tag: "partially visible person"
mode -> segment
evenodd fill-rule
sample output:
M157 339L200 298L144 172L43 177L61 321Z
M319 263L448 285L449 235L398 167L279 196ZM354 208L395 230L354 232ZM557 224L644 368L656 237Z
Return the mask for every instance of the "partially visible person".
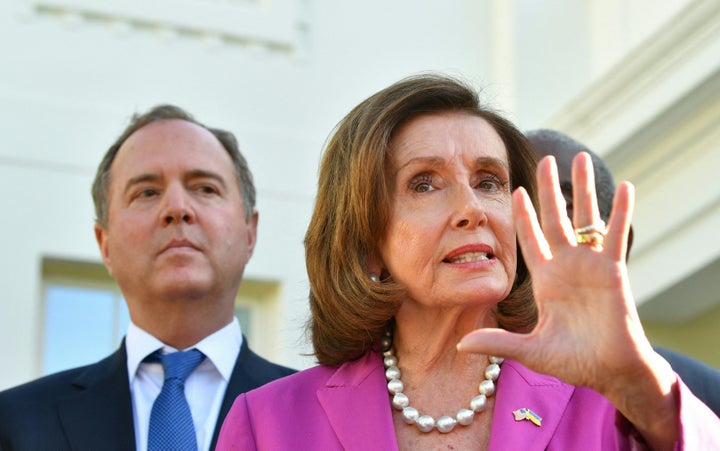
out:
M569 136L558 131L546 129L539 129L526 132L527 137L541 158L550 155L555 157L558 167L559 183L568 208L568 216L572 216L572 189L571 166L573 158L578 154L582 152L588 153L592 158L594 171L595 185L600 216L605 223L609 220L615 189L615 183L611 172L603 160L586 146ZM677 352L654 345L654 349L670 363L673 369L682 379L696 396L706 404L720 417L720 371L704 363ZM633 233L631 228L627 252L629 256Z
M114 354L95 364L54 374L0 393L0 450L213 449L220 426L235 396L295 371L266 361L251 351L234 315L234 303L244 270L256 243L258 217L252 175L232 133L204 126L181 108L163 104L135 117L106 153L99 166L92 189L96 215L95 234L104 263L122 291L132 320L121 346ZM178 407L181 416L170 416Z
M321 164L316 204L305 239L307 268L310 282L310 331L319 365L239 396L225 420L218 444L218 450L356 449L586 449L711 449L720 447L720 420L686 388L664 359L654 352L641 329L627 277L624 255L632 210L632 186L620 184L607 231L600 227L589 155L583 153L574 159L575 193L574 222L588 226L574 230L566 214L552 157L536 163L533 147L511 123L480 103L476 91L450 76L426 74L402 80L364 100L341 120L327 145ZM542 228L538 222L532 199L538 199Z
M654 346L654 349L670 363L676 373L681 377L683 381L697 397L701 400L720 418L720 371L715 368L681 353L665 348L658 346Z

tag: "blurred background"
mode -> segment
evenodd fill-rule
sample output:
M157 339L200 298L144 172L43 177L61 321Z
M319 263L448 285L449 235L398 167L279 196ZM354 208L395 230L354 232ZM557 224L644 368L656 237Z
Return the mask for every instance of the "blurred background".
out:
M237 298L237 312L250 345L261 355L298 369L313 365L304 326L307 315L307 286L302 241L314 200L318 163L324 142L340 118L365 97L407 75L425 71L440 71L465 78L483 91L483 98L525 129L555 128L587 144L607 160L617 180L631 180L636 186L635 241L630 262L632 286L650 340L720 368L720 111L720 0L370 0L359 2L324 0L3 0L0 5L0 192L2 196L0 299L0 390L67 367L94 362L116 349L129 321L122 297L103 267L94 238L90 187L99 159L135 113L160 103L174 103L192 112L201 122L235 132L257 181L260 239Z

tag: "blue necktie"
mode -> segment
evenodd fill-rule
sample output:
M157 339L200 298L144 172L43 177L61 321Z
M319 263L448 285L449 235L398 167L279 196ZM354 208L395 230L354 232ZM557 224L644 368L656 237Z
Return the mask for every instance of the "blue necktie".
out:
M206 356L196 349L186 351L151 355L150 359L161 362L164 369L164 382L160 393L153 404L150 416L148 443L148 451L161 451L174 450L181 451L198 449L194 425L190 409L184 391L185 380Z

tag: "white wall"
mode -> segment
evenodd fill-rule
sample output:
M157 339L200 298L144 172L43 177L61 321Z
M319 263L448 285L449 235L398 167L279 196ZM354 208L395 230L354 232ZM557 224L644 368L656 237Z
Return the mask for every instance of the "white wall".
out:
M271 25L267 36L239 15L229 43L215 32L225 16L204 23L200 14L208 3L198 0L176 1L167 11L196 27L169 27L152 9L168 1L4 0L0 5L0 188L3 214L0 262L0 342L13 344L0 350L0 389L38 376L42 318L40 264L42 256L100 262L92 232L93 214L89 189L96 166L105 150L125 126L131 114L161 102L175 103L194 113L200 121L234 131L256 177L260 215L259 243L245 277L280 281L282 287L284 353L273 357L289 366L304 367L312 362L299 354L309 351L301 332L306 315L307 288L302 243L315 192L316 169L323 143L338 120L363 98L404 76L424 70L439 70L463 75L485 89L485 96L518 120L523 128L536 128L593 80L616 56L621 44L605 55L597 51L596 35L603 31L601 18L625 17L619 3L596 17L597 1L558 0L538 1L483 0L421 1L413 0L346 2L327 0L277 0L273 2L219 2L233 9L240 5L265 16ZM660 7L666 14L645 15L635 7L628 23L643 36L654 30L685 1L665 1ZM144 7L150 19L141 21ZM656 4L648 0L634 5Z
M131 114L161 102L176 103L192 112L205 123L234 131L257 179L260 219L259 244L245 276L282 282L285 352L276 359L300 368L312 362L299 356L309 350L301 333L306 314L307 288L302 241L314 197L317 165L322 145L336 122L360 100L402 76L425 70L443 70L465 75L481 84L492 69L486 29L491 3L462 0L450 2L385 2L285 1L294 9L290 43L279 50L268 49L261 40L223 44L215 38L136 21L111 21L112 11L97 11L83 18L82 7L93 2L6 0L0 3L0 112L0 186L4 213L0 281L5 289L0 304L0 342L14 344L0 349L0 361L6 362L0 374L0 389L36 377L41 370L39 355L42 351L41 258L45 256L100 262L92 232L93 216L89 187L102 154L126 124ZM64 14L63 5L80 6L79 14ZM206 2L185 1L192 9ZM40 12L32 6L47 4Z

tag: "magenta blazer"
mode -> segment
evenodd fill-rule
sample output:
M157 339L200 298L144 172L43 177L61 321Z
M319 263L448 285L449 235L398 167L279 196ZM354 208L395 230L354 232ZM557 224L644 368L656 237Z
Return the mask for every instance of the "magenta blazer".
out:
M275 381L238 397L226 418L221 429L217 450L398 450L383 365L379 354L371 352L360 359L337 367L315 367ZM507 360L503 363L496 396L489 450L630 450L643 448L634 438L634 430L606 399L593 390L571 386L552 377L532 372L517 362ZM720 420L680 382L681 425L682 437L675 449L699 450L720 449ZM542 419L540 427L528 420L516 421L512 412L522 408L529 409Z

